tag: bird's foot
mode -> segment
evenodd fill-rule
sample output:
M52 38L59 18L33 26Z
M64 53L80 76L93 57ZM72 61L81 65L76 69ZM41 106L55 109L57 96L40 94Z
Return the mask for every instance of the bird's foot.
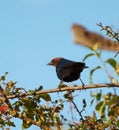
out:
M63 84L59 84L58 87L59 89L67 87L67 85Z
M84 87L85 85L86 84L82 83L82 89L86 91L86 88Z
M87 89L84 87L85 85L83 81L82 82L81 78L79 78L82 84L82 88L85 90Z

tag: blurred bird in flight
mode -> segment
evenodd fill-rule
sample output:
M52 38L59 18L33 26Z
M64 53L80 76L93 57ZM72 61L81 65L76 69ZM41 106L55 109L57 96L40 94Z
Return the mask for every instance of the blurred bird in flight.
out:
M48 65L52 65L52 66L56 67L56 69L57 77L61 80L60 84L64 82L62 81L66 82L70 82L80 79L80 80L82 84L83 87L85 85L82 80L81 81L80 75L83 70L83 69L88 68L85 64L85 63L73 61L60 57L57 57L53 59L52 58L51 62L48 63Z

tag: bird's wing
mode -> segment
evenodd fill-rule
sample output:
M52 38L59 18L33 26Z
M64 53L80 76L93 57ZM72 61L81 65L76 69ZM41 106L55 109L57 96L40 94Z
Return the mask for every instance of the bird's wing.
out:
M65 65L63 68L66 69L74 71L77 70L75 71L80 70L84 69L85 65L85 63L79 62L72 62L70 63Z
M63 67L62 68L60 71L64 76L67 76L77 72L82 72L84 64L81 64L72 62L68 64Z
M81 73L85 65L85 63L77 62L70 61L68 60L62 59L58 64L56 68L56 70L58 77L63 78L61 77L66 77L77 74L80 74L80 71Z

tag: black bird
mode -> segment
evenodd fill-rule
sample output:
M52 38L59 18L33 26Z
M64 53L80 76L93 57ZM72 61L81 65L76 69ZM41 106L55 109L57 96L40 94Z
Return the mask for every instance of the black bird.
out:
M85 85L82 80L81 81L80 75L83 70L83 69L88 68L85 64L85 63L73 61L60 57L58 57L53 59L52 59L50 63L47 64L50 65L57 67L56 68L56 72L58 77L61 81L61 84L64 80L66 82L70 82L80 79L80 80L82 84L83 87Z

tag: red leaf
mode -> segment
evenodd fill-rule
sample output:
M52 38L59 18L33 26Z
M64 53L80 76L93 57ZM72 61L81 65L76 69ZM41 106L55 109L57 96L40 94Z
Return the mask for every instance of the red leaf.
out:
M2 104L4 105L0 106L0 112L3 113L7 111L8 110L8 106L6 104Z

